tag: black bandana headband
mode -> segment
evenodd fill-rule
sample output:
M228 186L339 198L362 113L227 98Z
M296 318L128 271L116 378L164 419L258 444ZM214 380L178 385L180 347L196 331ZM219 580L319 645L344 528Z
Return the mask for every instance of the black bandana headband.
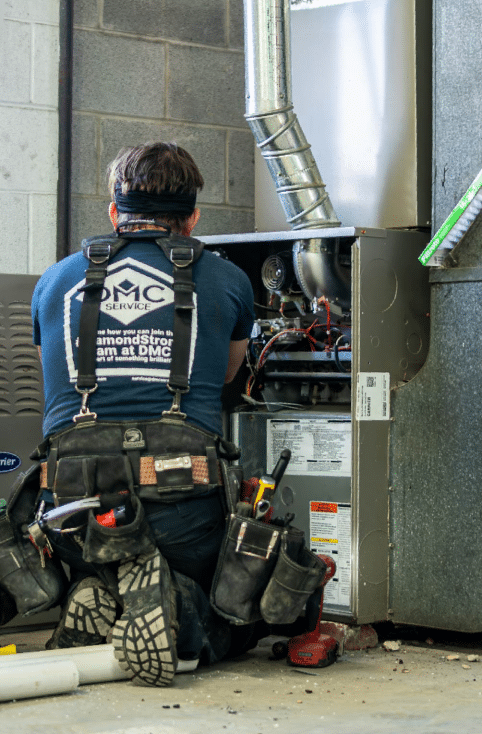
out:
M164 191L159 194L136 190L122 194L121 185L117 183L115 186L115 202L117 211L122 213L145 214L149 213L190 215L194 210L196 202L196 195L178 191L170 192Z

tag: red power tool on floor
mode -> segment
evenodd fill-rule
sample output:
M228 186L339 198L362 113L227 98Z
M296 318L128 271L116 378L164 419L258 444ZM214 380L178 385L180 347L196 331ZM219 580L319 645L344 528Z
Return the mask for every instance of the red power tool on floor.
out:
M327 667L335 662L338 648L338 642L334 637L321 633L321 621L323 606L324 586L334 576L336 569L336 564L330 556L321 555L317 556L325 562L327 569L321 586L309 599L306 606L306 618L309 631L288 640L288 650L287 661L291 666L314 667Z

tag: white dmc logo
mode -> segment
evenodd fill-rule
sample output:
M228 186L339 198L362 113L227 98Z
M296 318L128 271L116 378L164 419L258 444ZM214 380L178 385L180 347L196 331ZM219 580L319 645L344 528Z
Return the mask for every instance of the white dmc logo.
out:
M105 280L100 309L104 313L123 324L128 325L142 317L172 303L174 299L173 290L161 278L163 274L159 271L159 278L142 269L142 264L139 268L126 265L126 261L121 261L116 268L111 270Z

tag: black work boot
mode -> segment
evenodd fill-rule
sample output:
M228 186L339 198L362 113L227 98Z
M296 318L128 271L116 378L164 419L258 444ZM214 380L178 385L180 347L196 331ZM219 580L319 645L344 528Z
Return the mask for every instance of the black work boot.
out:
M51 638L46 644L46 649L51 650L61 648L79 647L104 644L107 636L114 624L116 618L117 602L99 577L86 577L79 582L71 592L64 607L61 618Z
M137 556L120 564L118 572L119 591L124 607L123 614L114 627L112 638L116 658L123 669L132 673L133 681L141 685L165 686L171 683L177 668L177 657L175 641L178 625L176 617L176 608L175 595L171 582L170 570L166 561L157 549L154 552Z

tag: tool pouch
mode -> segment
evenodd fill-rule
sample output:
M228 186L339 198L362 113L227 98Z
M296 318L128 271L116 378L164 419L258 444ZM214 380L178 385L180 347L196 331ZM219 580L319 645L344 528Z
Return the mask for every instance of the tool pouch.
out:
M260 601L276 563L280 544L281 529L242 515L232 514L229 519L226 533L221 550L211 589L210 602L215 611L235 624L247 624L262 619L260 611Z
M270 624L287 624L294 623L301 613L309 597L323 582L327 567L323 560L306 548L297 546L290 542L289 535L283 535L278 558L275 568L260 602L260 609L263 619Z
M149 553L155 550L156 546L149 526L145 518L144 510L140 501L135 495L131 493L130 502L133 512L133 520L127 524L116 527L106 527L99 523L93 510L89 510L86 533L83 550L83 559L88 562L99 563L107 563L124 560L132 556Z
M6 592L15 601L16 611L24 616L28 616L55 606L62 596L68 582L60 562L40 552L29 539L28 524L34 520L35 506L39 491L40 464L34 464L27 472L19 475L13 487L7 506L7 512L0 517L0 589ZM10 618L14 617L12 605L10 603ZM3 624L10 620L4 619Z
M141 502L134 492L134 479L129 461L124 455L115 456L97 457L96 493L102 495L114 491L125 494L128 511L126 517L126 523L117 527L107 527L100 523L97 517L99 511L89 510L83 548L83 559L87 562L100 563L102 564L124 560L130 557L151 552L156 548L149 525L145 519L144 509Z

